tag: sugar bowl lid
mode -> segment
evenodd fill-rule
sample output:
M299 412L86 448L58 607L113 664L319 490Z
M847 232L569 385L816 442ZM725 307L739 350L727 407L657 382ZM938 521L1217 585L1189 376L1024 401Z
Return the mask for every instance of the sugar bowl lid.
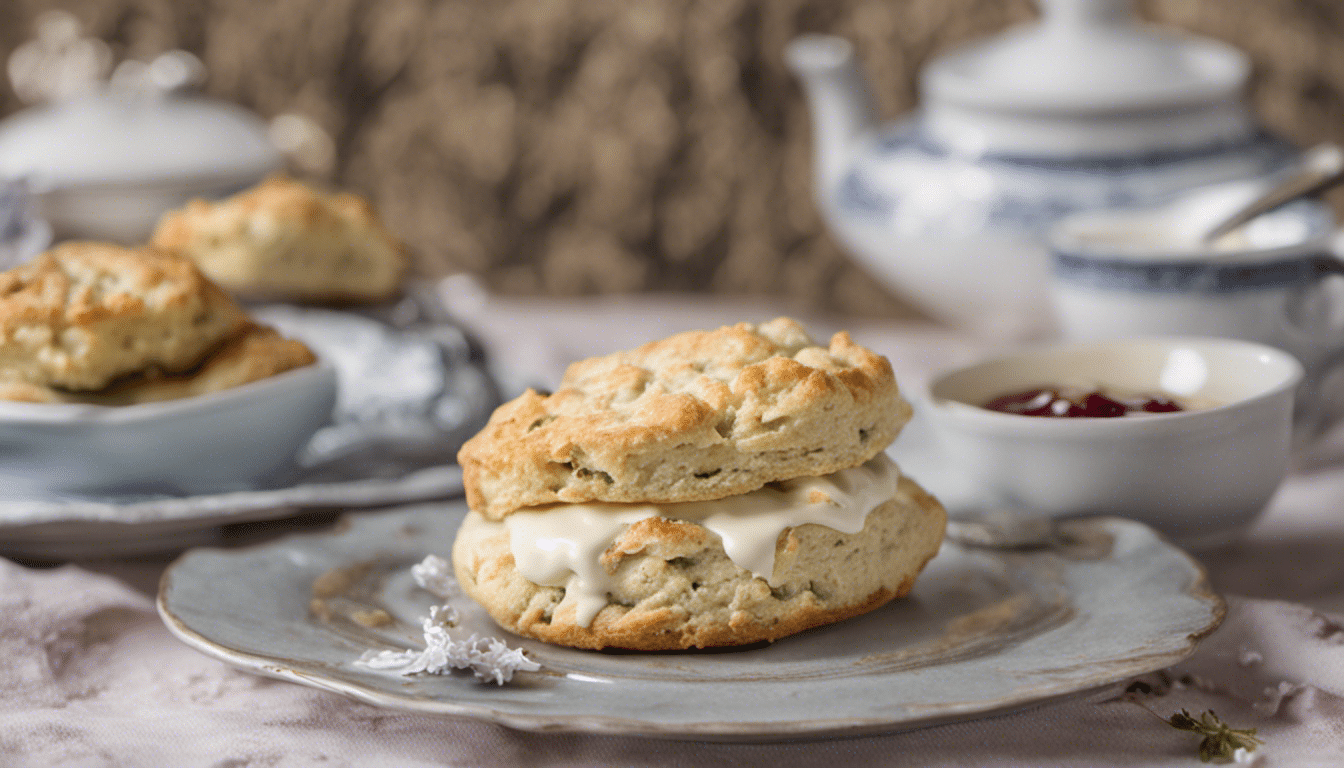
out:
M1036 113L1116 113L1193 107L1238 99L1251 70L1247 55L1227 44L1135 22L1132 11L1133 0L1039 0L1043 16L1039 22L1016 27L1001 36L962 47L931 62L921 74L921 88L924 99L970 109Z
M190 88L200 80L204 69L192 55L177 51L160 56L150 63L119 67L111 80L65 98L26 109L0 122L0 177L26 178L36 191L91 185L154 185L255 180L282 166L283 156L268 138L266 123L258 116L237 105L192 94Z

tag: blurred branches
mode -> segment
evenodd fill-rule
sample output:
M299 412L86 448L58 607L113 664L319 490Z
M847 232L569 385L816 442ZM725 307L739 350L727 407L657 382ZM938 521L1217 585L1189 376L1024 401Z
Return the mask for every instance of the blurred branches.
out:
M335 139L331 182L368 195L416 252L420 272L434 274L465 270L484 275L496 288L512 292L565 294L662 289L784 294L816 308L888 315L905 311L829 241L810 197L810 136L804 104L780 59L783 45L800 31L831 31L856 39L883 112L892 117L913 107L915 73L930 54L1033 16L1028 0L272 0L12 0L0 9L0 44L5 54L32 33L32 18L50 6L70 10L121 57L147 59L176 46L200 55L208 70L207 92L247 105L268 117L291 111L309 117ZM1249 50L1257 62L1255 102L1271 126L1303 142L1344 138L1344 7L1331 0L1155 0L1140 4L1145 16L1227 40Z

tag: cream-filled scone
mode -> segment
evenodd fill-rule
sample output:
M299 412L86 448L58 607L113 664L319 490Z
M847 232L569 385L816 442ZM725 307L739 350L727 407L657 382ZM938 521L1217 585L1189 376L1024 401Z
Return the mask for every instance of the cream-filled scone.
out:
M228 290L245 295L303 301L365 302L386 300L396 294L408 262L403 244L387 230L367 200L349 193L329 194L282 175L274 175L255 187L221 201L194 200L182 209L166 213L150 240L153 246L191 258L210 278Z
M480 603L501 626L520 634L575 647L662 650L739 645L773 640L874 609L910 591L917 575L938 550L946 519L940 504L900 472L883 452L910 415L886 360L838 333L828 346L816 346L796 322L781 319L757 327L749 324L678 335L629 352L576 363L552 395L531 392L497 410L489 425L460 452L471 510L453 546L453 567L465 593Z

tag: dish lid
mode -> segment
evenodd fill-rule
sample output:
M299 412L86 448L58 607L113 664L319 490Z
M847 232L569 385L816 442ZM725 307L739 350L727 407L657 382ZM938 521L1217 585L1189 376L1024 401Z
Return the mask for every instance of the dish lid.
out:
M267 125L260 117L236 105L189 94L186 89L200 76L181 52L163 55L142 70L65 100L24 110L0 123L0 176L27 178L35 191L74 186L113 184L136 185L258 178L282 166L282 155L267 137Z
M1012 112L1089 114L1146 111L1200 106L1237 99L1250 71L1248 56L1229 45L1135 22L1132 0L1039 0L1043 17L1036 23L1021 25L996 38L962 47L931 62L920 76L924 99L970 109Z

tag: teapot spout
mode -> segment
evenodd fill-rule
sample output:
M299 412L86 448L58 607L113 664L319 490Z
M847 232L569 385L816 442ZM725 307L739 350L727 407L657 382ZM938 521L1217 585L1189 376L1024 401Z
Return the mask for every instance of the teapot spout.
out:
M815 164L814 182L821 199L828 199L846 169L848 159L858 138L875 127L876 122L875 109L867 84L859 70L853 45L846 39L835 36L808 34L799 37L790 42L785 51L786 64L800 79L809 103L812 120Z

